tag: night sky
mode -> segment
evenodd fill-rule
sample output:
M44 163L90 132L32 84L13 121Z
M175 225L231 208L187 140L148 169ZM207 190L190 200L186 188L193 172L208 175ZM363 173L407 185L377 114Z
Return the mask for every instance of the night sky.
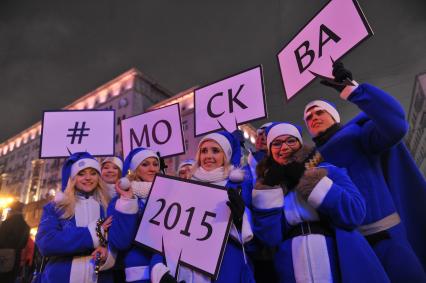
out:
M257 65L263 64L269 120L286 120L302 124L303 106L315 97L321 97L336 102L345 122L358 111L350 102L341 102L337 93L315 82L287 103L285 99L276 56L281 49L328 1L309 0L265 1L193 1L35 1L1 0L0 8L0 143L40 120L43 110L61 108L131 68L135 67L164 87L175 93L197 85L204 85ZM392 94L401 102L407 111L411 99L415 75L426 71L426 0L385 0L377 1L359 0L360 4L375 34L345 57L343 61L358 82L370 82ZM254 123L258 125L266 120Z

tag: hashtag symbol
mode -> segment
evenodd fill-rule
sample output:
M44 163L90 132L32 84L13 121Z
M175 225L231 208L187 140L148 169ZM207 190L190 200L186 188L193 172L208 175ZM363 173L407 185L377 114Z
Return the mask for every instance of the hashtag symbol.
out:
M82 124L81 128L79 128L79 122L75 122L75 124L74 128L69 128L68 131L71 132L71 133L67 135L67 137L71 137L71 144L74 144L76 138L78 138L78 144L81 144L82 138L86 136L88 136L89 135L83 132L91 130L89 129L91 128L86 128L86 124L85 120Z

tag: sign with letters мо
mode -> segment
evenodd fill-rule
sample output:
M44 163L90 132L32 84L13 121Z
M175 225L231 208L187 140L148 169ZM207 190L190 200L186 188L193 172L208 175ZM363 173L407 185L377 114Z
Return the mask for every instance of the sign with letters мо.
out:
M181 124L179 104L177 103L171 105L122 120L121 125L123 156L127 156L130 151L135 148L140 147L148 148L152 150L160 152L161 156L164 157L181 154L185 152L183 140L183 136Z
M230 215L230 210L226 203L228 199L226 188L165 175L156 175L135 240L139 243L164 255L172 275L176 275L178 265L182 264L192 269L202 272L215 279L218 274L231 224Z
M299 32L278 54L278 59L287 99L291 98L311 82L315 78L315 74L319 74L327 77L332 77L332 62L340 58L364 40L373 34L373 33L359 5L356 0L331 0L328 4L323 7L313 19L305 26Z
M45 111L43 114L40 153L40 158L51 158L68 157L71 153L78 152L82 152L86 151L95 156L110 156L114 155L115 120L115 110L62 110L60 111Z
M267 115L263 82L262 69L261 65L250 69L208 85L194 90L195 132L195 136L199 136L208 133L223 129L232 132L236 130L238 125L259 119L264 119Z

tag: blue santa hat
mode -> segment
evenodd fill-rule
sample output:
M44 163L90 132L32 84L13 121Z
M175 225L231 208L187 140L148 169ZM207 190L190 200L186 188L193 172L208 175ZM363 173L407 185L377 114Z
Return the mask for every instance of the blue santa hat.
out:
M129 152L127 156L124 161L123 168L123 176L126 176L129 170L134 171L135 171L138 166L146 159L150 157L153 157L159 160L159 156L153 151L149 149L140 147L136 148Z
M72 154L68 157L63 166L62 171L62 191L64 191L67 186L69 179L74 177L82 170L88 168L92 168L96 170L100 174L101 171L99 163L92 155L87 152L79 152Z
M273 140L280 136L285 135L290 135L296 137L303 146L302 133L302 129L300 126L285 122L273 122L270 126L265 129L265 131L267 138L267 145L268 149L270 148L270 144L271 144Z
M305 123L307 117L310 113L309 109L315 107L317 107L328 112L336 122L336 123L340 123L340 116L334 104L326 100L316 100L309 102L305 107L304 113L304 117Z
M117 166L120 170L122 173L123 171L123 163L122 158L121 158L117 156L109 156L111 157L107 157L101 161L101 167L103 167L105 163L110 162Z
M199 141L198 149L202 143L207 140L212 140L218 143L221 147L224 152L227 159L234 167L240 166L241 156L241 146L239 141L230 133L226 131L220 131L218 132L212 133L205 136Z
M177 172L179 172L182 167L188 165L194 166L193 165L195 164L195 160L191 159L186 159L188 160L184 160L181 162L180 163L178 167Z

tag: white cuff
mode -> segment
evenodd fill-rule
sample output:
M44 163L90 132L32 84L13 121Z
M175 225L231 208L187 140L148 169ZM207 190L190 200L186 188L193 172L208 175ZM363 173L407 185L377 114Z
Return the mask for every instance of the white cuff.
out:
M151 282L154 283L159 283L164 274L170 271L169 268L162 263L158 263L152 268L151 275Z
M316 209L321 205L325 197L333 184L332 180L326 176L319 181L312 191L307 200L309 204L310 204Z
M149 270L149 266L136 266L132 267L126 267L125 270L126 282L140 281L145 280L149 280L150 278Z
M88 224L88 227L87 227L90 233L93 243L93 247L95 248L99 246L100 244L99 240L96 234L96 224L97 220Z
M117 253L115 251L111 250L108 247L108 252L107 257L105 262L101 267L100 265L99 271L102 271L107 270L113 267L115 264Z
M261 209L278 208L283 206L284 204L284 195L282 190L281 187L276 187L278 188L260 190L254 189L252 192L252 203L254 207Z
M132 198L130 199L126 198L122 198L120 197L117 201L115 207L116 210L122 213L127 214L136 214L138 211L138 205L137 198Z
M345 100L347 100L347 99L350 95L359 85L356 81L353 80L352 83L355 85L349 85L344 88L340 94L340 97Z

